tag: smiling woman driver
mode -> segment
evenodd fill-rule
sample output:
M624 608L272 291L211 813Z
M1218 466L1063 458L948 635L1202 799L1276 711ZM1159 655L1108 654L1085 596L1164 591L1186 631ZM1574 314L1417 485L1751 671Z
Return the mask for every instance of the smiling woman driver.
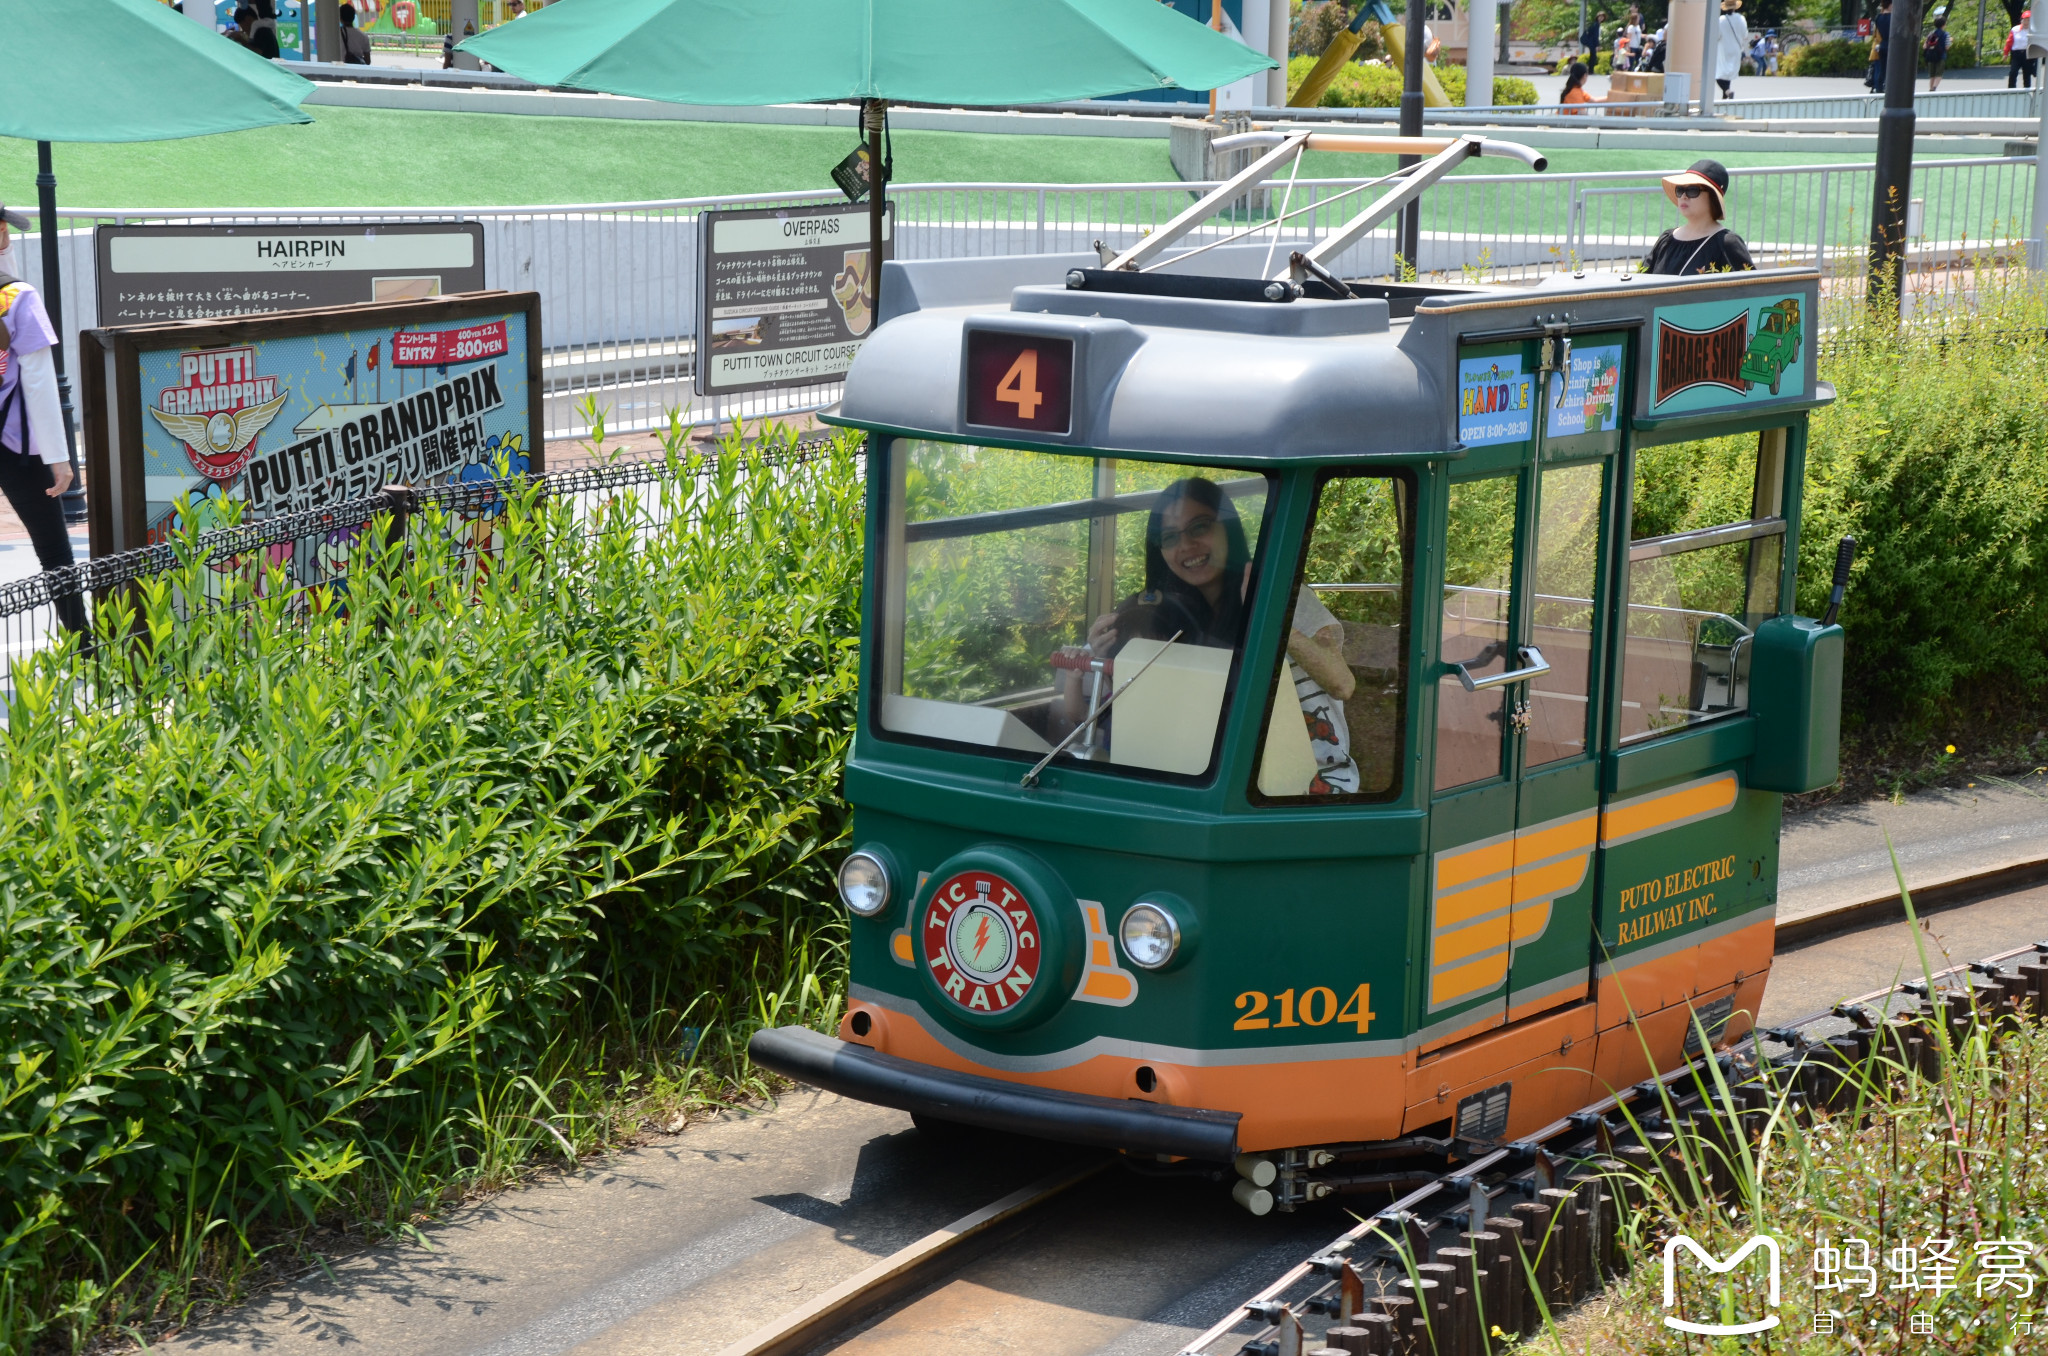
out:
M1176 481L1161 491L1151 510L1146 529L1145 588L1125 600L1115 611L1098 617L1088 631L1088 645L1098 657L1113 654L1124 640L1140 637L1165 641L1178 632L1182 643L1235 649L1243 623L1243 599L1251 553L1236 508L1213 481L1193 476Z

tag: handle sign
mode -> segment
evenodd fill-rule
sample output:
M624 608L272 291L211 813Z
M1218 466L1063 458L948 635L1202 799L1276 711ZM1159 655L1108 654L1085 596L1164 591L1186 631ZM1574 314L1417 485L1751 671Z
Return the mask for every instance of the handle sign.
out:
M967 335L967 376L966 421L972 424L1055 434L1071 431L1073 340L974 330Z

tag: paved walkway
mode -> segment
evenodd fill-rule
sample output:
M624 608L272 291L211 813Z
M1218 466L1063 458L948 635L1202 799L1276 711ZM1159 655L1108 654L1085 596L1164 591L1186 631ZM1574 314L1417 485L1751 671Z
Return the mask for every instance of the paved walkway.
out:
M1762 99L1797 99L1862 95L1868 93L1860 77L1763 77L1747 76L1734 81L1734 97L1739 100ZM2005 70L1975 70L1946 75L1941 88L1943 92L2005 88ZM1562 98L1563 75L1521 75L1536 86L1539 102L1554 103ZM1588 87L1597 95L1605 93L1608 77L1598 76L1591 79ZM1929 89L1924 75L1916 82L1916 91L1924 93Z
M1832 806L1786 816L1781 846L1779 923L1783 924L1895 893L1898 889L1885 839L1888 833L1909 890L1917 890L2048 857L2048 774L2038 771L2015 779L1979 778L1973 787L1918 792L1897 803L1878 801ZM2048 918L2041 929L2048 938Z

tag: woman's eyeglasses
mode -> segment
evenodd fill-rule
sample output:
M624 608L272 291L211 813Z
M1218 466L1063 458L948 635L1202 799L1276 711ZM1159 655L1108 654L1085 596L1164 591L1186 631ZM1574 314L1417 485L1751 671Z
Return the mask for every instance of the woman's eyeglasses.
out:
M1683 185L1674 187L1673 191L1675 196L1680 199L1688 200L1698 197L1707 191L1702 185Z
M1195 518L1181 530L1169 529L1162 531L1159 543L1162 551L1173 551L1184 539L1207 540L1217 526L1218 520L1214 515Z

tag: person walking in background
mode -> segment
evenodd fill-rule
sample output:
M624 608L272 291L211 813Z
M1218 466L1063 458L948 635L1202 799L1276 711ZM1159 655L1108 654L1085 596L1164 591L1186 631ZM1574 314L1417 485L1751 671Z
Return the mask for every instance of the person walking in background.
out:
M1741 63L1749 47L1749 32L1742 12L1742 0L1722 0L1716 49L1716 82L1723 98L1733 98L1732 81L1739 74Z
M1884 88L1883 55L1889 36L1891 0L1879 0L1878 12L1873 22L1875 34L1871 49L1870 61L1865 80L1866 88L1875 93L1882 93Z
M75 564L60 498L70 486L72 475L52 348L59 342L37 290L17 276L11 231L28 229L27 217L0 206L0 489L27 531L41 567L47 571ZM82 596L74 592L55 601L60 623L74 632L87 629Z
M253 0L255 19L248 40L248 45L257 55L274 60L281 56L281 51L277 38L277 21L274 0Z
M1951 38L1946 29L1947 14L1943 12L1934 19L1934 27L1925 40L1923 50L1925 60L1929 70L1929 91L1940 89L1944 66L1951 44Z
M1722 224L1725 215L1724 200L1730 176L1720 162L1702 158L1685 171L1662 179L1664 190L1682 218L1680 225L1663 231L1641 262L1641 272L1677 276L1750 270L1755 267L1743 239Z
M2024 80L2024 87L2032 89L2036 72L2036 61L2029 56L2028 32L2031 18L2031 10L2024 10L2020 20L2007 34L2006 47L2009 57L2008 89L2013 88L2020 82Z
M1584 52L1585 60L1589 66L1596 62L1601 50L1601 26L1608 16L1603 12L1595 12L1589 19L1587 24L1580 34L1580 42Z
M355 27L356 12L352 4L344 3L338 7L343 63L367 65L372 64L370 37Z

